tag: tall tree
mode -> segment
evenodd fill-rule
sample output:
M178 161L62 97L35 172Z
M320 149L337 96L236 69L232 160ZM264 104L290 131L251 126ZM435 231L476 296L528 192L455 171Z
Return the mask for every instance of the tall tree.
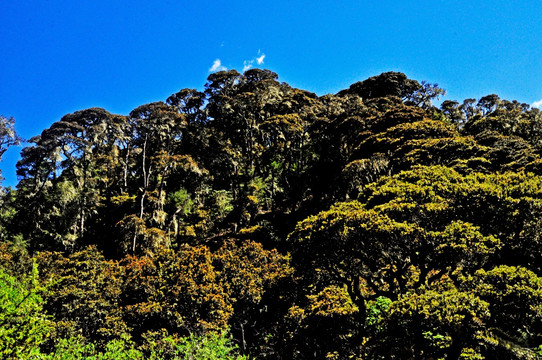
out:
M122 132L123 117L113 115L103 109L93 108L67 115L37 136L29 140L35 145L23 148L21 160L17 164L17 172L21 179L18 185L18 204L23 208L33 207L34 211L20 218L21 232L26 236L41 238L42 244L33 244L38 248L46 248L52 245L60 245L65 249L73 249L86 234L88 221L97 215L97 210L102 204L102 191L108 184L103 182L107 177L101 176L111 170L104 168L112 161L104 161L116 153L118 138Z
M7 150L11 146L16 145L20 145L21 139L16 133L14 128L15 120L13 117L7 118L1 115L0 116L0 162L3 155Z

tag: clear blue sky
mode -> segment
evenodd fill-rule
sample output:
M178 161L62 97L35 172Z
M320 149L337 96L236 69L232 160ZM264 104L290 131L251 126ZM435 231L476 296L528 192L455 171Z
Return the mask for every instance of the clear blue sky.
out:
M281 81L319 94L334 93L358 81L385 71L400 71L415 79L437 83L448 91L447 99L479 98L490 93L532 104L542 99L542 3L538 0L516 1L450 1L234 1L151 1L85 0L13 1L0 1L0 115L16 117L16 129L25 139L37 135L67 113L94 106L103 107L111 112L125 114L138 105L166 98L183 87L202 89L211 68L218 58L224 67L241 71L246 63L278 72ZM5 156L2 166L5 186L16 184L15 165L20 149L14 149Z

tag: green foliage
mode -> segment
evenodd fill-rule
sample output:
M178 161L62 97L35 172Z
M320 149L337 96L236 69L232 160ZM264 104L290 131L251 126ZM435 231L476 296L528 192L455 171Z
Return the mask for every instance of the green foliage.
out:
M526 347L534 347L540 341L542 332L542 279L533 272L525 268L501 265L488 271L481 269L476 272L474 279L475 293L490 304L490 310L492 314L491 323L497 330L494 334L506 340L511 340Z
M212 214L219 219L224 219L233 209L232 201L233 199L231 195L228 191L224 190L214 190L212 197L213 201L213 205L211 208Z
M66 339L64 338L58 340L53 351L49 354L42 354L36 359L51 360L81 360L85 359L94 360L131 360L144 359L142 352L137 349L134 343L125 338L110 340L105 346L103 350L98 350L93 343L85 344L81 338L74 337Z
M48 318L43 311L43 301L41 296L44 290L38 283L37 267L35 263L32 272L24 276L19 280L0 269L0 356L4 359L29 359L39 355L39 347L49 335L51 329Z
M52 322L55 337L66 338L81 335L88 341L104 342L126 333L127 329L120 312L121 278L121 270L115 262L105 260L102 254L96 248L92 247L67 257L63 256L57 253L42 253L36 258L42 270L40 275L44 282L51 282L48 293L44 296L45 303L44 308L53 318Z
M50 359L205 358L244 358L241 353L264 359L379 359L400 358L469 359L532 359L542 341L542 251L542 111L492 94L478 100L444 101L439 111L431 103L445 92L435 84L413 80L398 72L387 72L354 84L335 95L319 96L278 81L278 75L268 70L251 69L242 74L234 70L210 74L204 90L182 89L164 101L141 105L124 117L96 107L67 114L28 142L17 165L18 188L0 191L0 260L3 297L2 351ZM0 117L0 154L20 140L13 131L13 119ZM37 275L27 275L34 261L40 265L40 285L34 284Z
M463 353L470 353L479 354L485 343L487 336L484 332L484 323L490 315L487 303L479 299L473 294L458 291L454 288L445 291L425 290L419 294L409 294L400 298L390 306L389 315L386 321L386 334L375 340L380 343L376 348L379 355L388 354L404 358L421 356L431 358L458 358Z
M359 344L355 344L359 334L359 330L356 326L359 316L359 309L352 301L345 288L336 286L329 286L312 295L307 295L305 299L300 299L301 303L290 308L285 319L287 327L287 346L291 348L293 353L310 354L316 358L346 358L352 355Z
M5 189L0 187L0 241L5 242L10 241L16 246L20 245L26 249L26 244L23 244L22 237L20 234L12 234L13 224L13 220L16 216L15 199L15 192L11 188Z
M176 192L170 195L170 200L182 215L186 216L193 212L194 201L190 197L186 189L181 189Z
M374 300L369 302L367 308L367 318L366 322L368 326L377 326L382 320L384 315L388 310L391 304L393 303L391 299L381 296Z
M36 355L36 359L51 360L78 360L82 359L101 360L124 360L147 359L154 360L178 359L210 360L214 359L227 360L244 360L248 358L238 354L237 346L232 343L232 338L225 332L220 333L212 333L202 336L191 335L187 337L177 338L167 336L156 339L148 339L149 343L145 345L143 349L139 349L133 342L126 338L122 338L109 341L102 350L98 350L93 343L84 344L81 339L76 338L64 339L59 340L51 354Z
M205 336L196 336L192 335L186 338L182 338L177 342L175 352L175 358L191 360L211 360L215 359L234 360L247 360L246 356L239 355L237 351L237 346L232 343L232 339L224 332L222 333L211 333Z

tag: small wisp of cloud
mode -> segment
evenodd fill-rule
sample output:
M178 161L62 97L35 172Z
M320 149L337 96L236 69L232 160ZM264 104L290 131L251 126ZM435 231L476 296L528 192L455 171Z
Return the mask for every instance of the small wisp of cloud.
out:
M249 61L245 60L243 63L244 67L243 65L243 73L251 68L252 68L253 62L254 61Z
M254 62L255 63L258 65L262 65L266 56L264 53L263 55L259 49L258 54L259 55L250 60L245 60L243 63L243 72L244 72L250 69L254 66Z
M534 102L532 105L533 108L538 108L542 110L542 98L541 100Z
M260 65L264 64L264 61L266 57L265 53L264 55L259 49L258 51L258 55L251 59L252 60L247 60L243 61L243 69L242 71L243 73L248 70L252 68L256 65ZM217 58L213 63L213 64L209 70L209 72L213 72L224 71L228 69L226 67L222 65L221 60Z
M212 67L209 70L209 72L214 72L223 71L227 70L227 68L221 64L221 60L220 59L216 59L213 63Z

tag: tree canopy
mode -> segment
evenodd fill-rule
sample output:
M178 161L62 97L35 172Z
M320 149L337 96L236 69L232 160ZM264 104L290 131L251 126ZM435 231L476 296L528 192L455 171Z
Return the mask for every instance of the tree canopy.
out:
M321 96L280 82L276 72L252 68L242 74L234 70L211 73L203 89L182 89L162 101L142 105L123 116L97 107L65 115L26 143L17 166L18 186L0 192L0 352L4 358L53 359L371 359L534 359L542 357L542 112L527 105L491 94L478 99L444 100L438 108L432 103L446 92L436 84L414 80L399 72L387 72L356 83L338 93ZM7 148L22 141L14 132L14 118L0 117L0 160Z

